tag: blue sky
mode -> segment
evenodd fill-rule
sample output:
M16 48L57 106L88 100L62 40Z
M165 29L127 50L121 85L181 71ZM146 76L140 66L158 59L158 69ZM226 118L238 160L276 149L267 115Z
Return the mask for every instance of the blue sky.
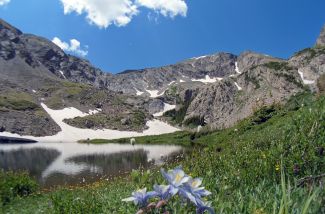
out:
M128 69L135 69L159 66L170 64L189 58L223 51L238 54L246 50L251 50L279 57L286 58L301 49L313 45L322 27L325 23L325 0L274 0L270 1L252 0L100 0L13 0L0 0L0 17L27 33L31 33L45 37L51 40L56 37L63 42L66 42L70 51L79 51L78 43L71 47L69 40L74 39L80 42L81 53L96 66L106 71L115 73ZM123 1L132 3L127 13L116 18L116 11L126 11L120 9L118 4ZM89 14L88 5L77 5L79 1L84 2L94 1L96 11L92 10L93 20L85 18ZM167 7L165 2L175 2ZM98 9L100 15L96 14Z

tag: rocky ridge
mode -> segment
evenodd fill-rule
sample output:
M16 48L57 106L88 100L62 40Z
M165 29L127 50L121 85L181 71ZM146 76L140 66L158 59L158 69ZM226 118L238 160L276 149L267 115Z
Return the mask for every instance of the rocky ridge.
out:
M194 125L209 125L215 128L221 128L228 127L249 116L261 107L284 103L292 96L306 90L319 91L319 80L325 73L324 27L315 47L305 49L295 54L288 60L281 59L248 51L237 56L229 53L219 53L207 56L196 57L173 65L139 70L129 70L115 75L105 72L92 66L89 61L66 54L57 46L47 39L24 33L0 19L0 89L1 93L0 102L0 131L9 131L21 134L29 134L37 136L51 135L57 133L60 129L40 107L42 101L54 110L72 106L86 112L92 109L101 109L100 114L90 115L84 118L69 119L65 122L76 127L98 129L106 128L122 130L133 130L140 131L145 128L145 123L154 114L163 110L165 103L176 105L175 109L165 113L162 119L181 126ZM15 109L8 104L8 98L13 102L28 102L36 108ZM2 96L7 93L11 96Z

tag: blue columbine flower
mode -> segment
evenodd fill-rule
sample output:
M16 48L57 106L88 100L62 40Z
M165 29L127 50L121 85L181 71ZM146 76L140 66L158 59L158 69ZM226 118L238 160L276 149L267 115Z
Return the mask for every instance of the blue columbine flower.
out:
M211 206L211 202L207 202L200 199L197 199L197 206L196 213L198 214L202 214L206 211L207 211L211 214L215 214L215 213L212 207Z
M188 182L184 184L184 189L188 192L192 194L195 198L202 199L200 198L205 197L211 194L212 193L208 191L205 189L206 188L201 186L202 182L202 179L200 178L196 178L194 179L190 178ZM195 204L197 204L197 202L192 199L189 199Z
M129 202L133 201L135 205L138 205L140 207L144 207L148 205L148 200L151 198L156 196L158 194L155 192L147 192L147 189L145 188L132 193L132 196L128 198L123 199L122 201Z
M163 176L174 189L171 191L175 191L172 193L176 194L178 190L176 190L190 179L190 177L189 176L185 174L185 173L180 166L176 168L167 172L163 169L161 169L161 172Z
M155 191L157 196L162 200L166 200L170 198L171 197L176 194L174 188L170 185L154 185L154 191Z

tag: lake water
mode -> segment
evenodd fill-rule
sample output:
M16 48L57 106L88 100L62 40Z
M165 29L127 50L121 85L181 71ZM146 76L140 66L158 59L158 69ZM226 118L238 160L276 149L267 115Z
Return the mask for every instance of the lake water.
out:
M42 187L47 188L64 185L81 185L94 182L103 179L107 179L118 176L122 176L134 169L142 168L146 169L156 165L160 165L165 161L173 159L183 151L182 147L178 146L145 145L109 144L96 145L88 144L80 144L75 142L67 143L40 143L31 144L14 144L0 145L0 168L6 170L11 170L16 171L21 170L25 170L29 172L31 176L35 177Z

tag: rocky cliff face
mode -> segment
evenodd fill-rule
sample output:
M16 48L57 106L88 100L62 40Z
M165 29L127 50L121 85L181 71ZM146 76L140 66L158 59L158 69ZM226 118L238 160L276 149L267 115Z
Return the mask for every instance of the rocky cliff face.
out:
M304 83L310 86L313 91L319 91L318 81L321 76L325 74L325 26L324 26L319 37L318 38L315 47L305 49L300 51L292 56L289 60L290 65L296 68L302 79Z
M184 121L189 120L192 118L202 118L205 123L209 124L215 128L224 128L229 127L241 120L249 116L263 106L269 106L276 103L282 103L293 95L303 91L303 85L299 75L295 69L288 66L286 62L271 61L271 62L248 68L238 76L229 78L215 84L209 86L200 91L191 103L187 111Z
M259 108L277 103L283 103L292 96L308 88L315 91L319 90L318 81L325 74L325 65L324 28L317 42L317 46L303 50L297 53L288 60L281 59L248 51L238 56L228 53L220 53L208 56L197 57L172 65L160 67L126 71L115 75L104 72L94 67L86 60L66 54L57 46L46 39L36 36L23 33L4 21L0 19L0 132L8 131L26 135L44 136L57 133L60 129L40 106L42 102L54 109L61 109L65 107L74 107L85 112L99 108L103 111L99 114L64 121L75 127L97 129L108 128L113 129L142 131L145 127L145 122L152 118L152 114L162 111L166 103L176 105L176 109L168 111L163 118L179 125L200 124L207 124L217 128L228 127L249 116Z
M316 45L317 46L325 46L325 24L324 26L320 34L320 35L317 40Z
M223 78L232 74L235 74L235 64L237 57L234 55L227 53L220 53L210 56L205 56L189 59L189 60L172 65L156 68L152 68L140 70L126 71L113 76L108 82L108 88L115 91L122 91L125 93L129 93L136 94L137 90L143 93L149 95L145 90L157 90L161 92L163 91L174 82L190 82L195 79L205 79L208 74L208 78Z

